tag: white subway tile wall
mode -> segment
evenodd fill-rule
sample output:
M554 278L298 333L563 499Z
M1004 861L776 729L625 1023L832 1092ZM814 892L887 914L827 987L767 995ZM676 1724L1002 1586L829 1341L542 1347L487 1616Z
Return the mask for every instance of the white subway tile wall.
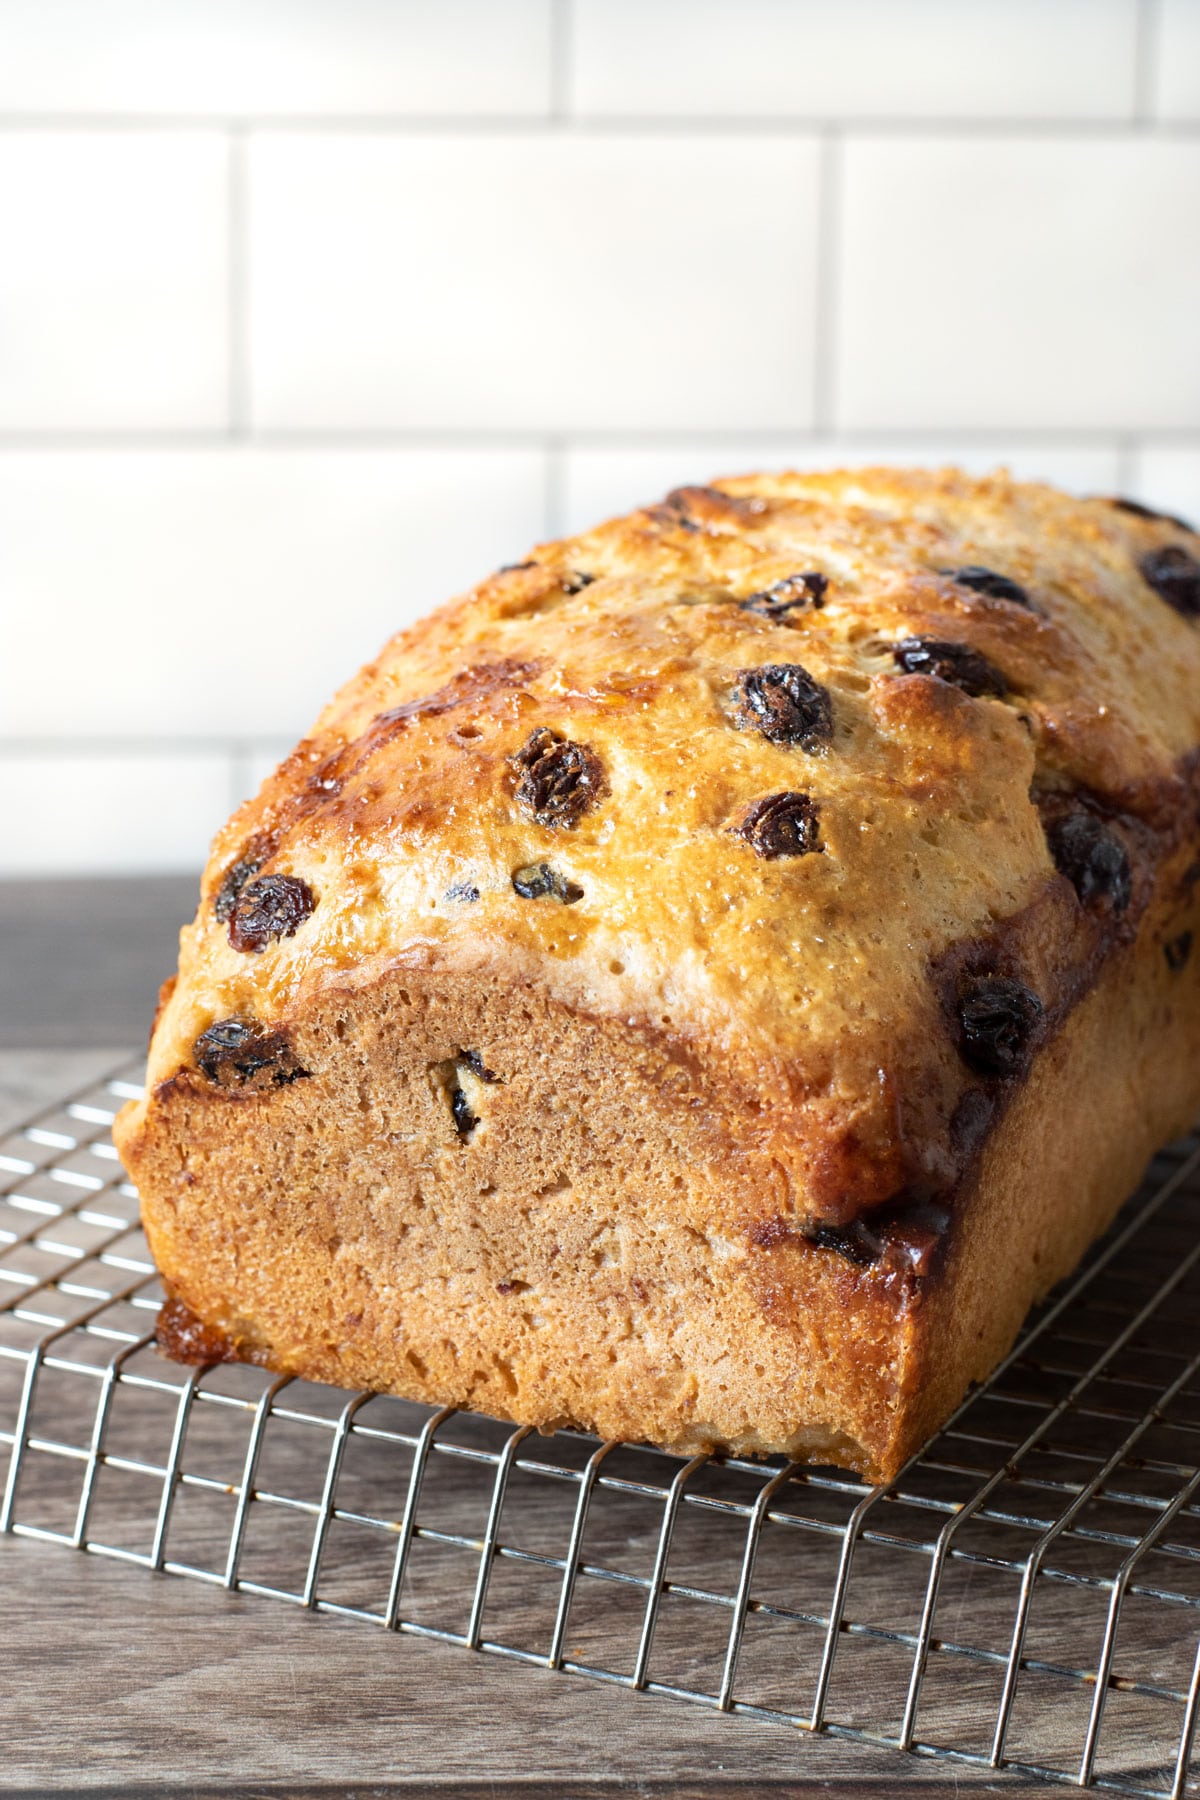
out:
M813 422L819 148L811 139L536 134L473 136L261 134L249 146L251 418L263 430L472 430L545 432L651 430L666 420L679 429L804 429ZM714 223L731 221L728 245Z
M19 115L101 112L146 116L231 115L260 118L376 115L529 117L547 114L551 56L550 0L148 0L0 0L0 108Z
M0 130L0 431L35 434L50 431L221 430L227 418L230 353L228 203L230 149L220 131L161 133L36 132Z
M73 737L232 742L300 733L343 678L380 648L387 636L503 560L516 560L544 529L544 460L533 450L263 448L240 444L232 448L0 451L0 539L10 593L21 596L6 624L0 676L0 710L7 732L28 744Z
M194 869L231 804L262 781L330 692L389 632L534 542L723 471L891 461L1008 468L1083 492L1119 490L1186 515L1200 509L1200 0L702 0L16 0L0 3L0 875Z
M1072 140L1057 135L958 143L950 156L943 136L906 140L868 135L850 140L844 148L834 406L849 428L901 428L916 417L940 430L1054 428L1064 421L1101 430L1176 430L1195 422L1200 394L1200 242L1200 143L1139 137Z
M1162 10L1158 26L1160 37L1158 52L1153 64L1153 90L1157 109L1164 120L1200 123L1200 7L1195 0L1161 0Z
M838 120L862 117L973 119L1129 120L1134 112L1132 73L1138 26L1138 0L925 0L898 8L896 0L575 0L569 93L581 113L600 116L736 117Z

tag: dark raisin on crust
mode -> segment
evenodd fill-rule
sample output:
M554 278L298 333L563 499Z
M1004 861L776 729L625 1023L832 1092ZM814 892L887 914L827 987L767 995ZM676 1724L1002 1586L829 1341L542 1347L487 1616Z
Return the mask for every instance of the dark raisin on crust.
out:
M285 1030L245 1018L231 1017L216 1022L199 1035L193 1047L193 1056L196 1066L208 1081L222 1088L281 1086L309 1076L309 1072L299 1065Z
M819 809L808 793L782 792L764 798L753 804L738 824L731 828L733 834L742 837L757 854L767 860L803 855L821 851L823 847L819 840Z
M534 558L528 560L500 565L497 570L496 574L504 574L524 571L539 566Z
M1007 693L1007 684L1003 676L981 653L962 643L921 636L909 636L892 645L892 655L899 668L905 672L933 677L958 687L970 695L1002 697Z
M545 862L539 862L521 866L512 873L512 885L518 896L527 899L550 898L562 904L574 904L583 898L584 890L575 883Z
M755 727L773 744L796 745L811 753L822 751L832 738L833 720L830 694L799 664L770 664L737 673L735 692L736 702L735 721L740 728Z
M216 919L222 923L227 923L242 889L258 872L262 864L253 858L247 857L234 862L227 870L214 897L213 908Z
M1132 890L1132 875L1128 852L1118 836L1091 812L1077 808L1047 826L1047 842L1056 867L1073 885L1081 903L1089 907L1105 906L1118 915L1129 906Z
M462 882L453 884L446 892L445 899L450 902L474 903L480 899L480 889L472 883Z
M545 727L535 728L521 749L508 758L509 766L519 774L514 796L521 811L546 829L573 829L585 813L593 808L608 791L601 760L589 746L573 742Z
M1019 1075L1028 1066L1044 1011L1040 998L1021 983L1004 976L977 977L963 985L958 997L959 1049L964 1061L979 1073L1004 1077Z
M806 571L781 579L766 589L755 592L739 603L740 609L752 612L773 621L785 620L791 613L806 606L818 610L823 607L828 586L828 577L818 571Z
M564 593L570 596L578 593L598 579L595 575L583 571L573 570L568 570L560 577L560 585Z
M1026 607L1031 605L1029 594L1022 586L1010 578L981 565L967 565L958 568L941 570L940 573L958 585L967 587L986 597L1003 600Z
M1200 615L1200 563L1180 546L1168 545L1150 552L1140 560L1138 567L1143 577L1156 593L1183 616L1191 618Z
M1173 939L1164 944L1164 955L1169 969L1176 973L1182 971L1189 961L1193 944L1193 931L1186 930Z
M668 528L697 532L722 524L734 523L744 525L761 517L766 511L766 501L757 496L736 497L710 487L692 485L672 490L660 504L646 508L649 517Z
M1196 536L1196 528L1188 521L1179 516L1159 511L1140 502L1121 496L1111 496L1107 498L1112 506L1135 516L1155 522L1167 523Z
M249 882L238 896L229 918L229 940L234 949L243 953L260 953L270 943L283 937L291 937L315 909L316 899L309 885L299 878L285 875L269 875Z
M213 898L213 908L216 919L222 923L227 923L242 891L274 853L277 846L275 839L271 834L257 834L249 839L242 849L237 859L225 872Z

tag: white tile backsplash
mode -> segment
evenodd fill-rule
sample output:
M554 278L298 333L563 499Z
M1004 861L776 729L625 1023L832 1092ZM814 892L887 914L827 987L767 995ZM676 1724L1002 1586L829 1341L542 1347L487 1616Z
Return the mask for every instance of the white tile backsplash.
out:
M262 429L652 430L666 418L681 429L805 428L812 416L817 224L817 149L806 139L525 135L483 138L263 133L251 145L251 356L254 421Z
M221 428L226 422L228 385L228 144L218 132L57 132L0 130L0 431L188 430Z
M567 532L584 531L603 519L659 499L673 487L756 470L809 470L884 464L920 467L954 464L981 475L1005 467L1021 479L1044 480L1078 493L1110 492L1117 487L1120 461L1117 445L1041 446L883 439L875 442L815 440L708 443L689 442L675 447L576 449L564 455L562 529Z
M1166 512L1178 515L1200 531L1200 445L1188 447L1154 445L1142 446L1135 458L1133 470L1126 490L1129 496Z
M326 699L392 632L502 561L518 559L543 532L544 468L540 452L236 449L0 453L0 527L8 617L0 673L0 741L112 734L244 738L301 734Z
M236 758L234 771L239 801L253 796L294 747L295 737L282 737L266 743L256 745Z
M189 871L203 867L210 840L231 809L230 757L219 751L158 749L153 756L95 747L66 752L16 753L0 748L0 877Z
M352 115L536 115L547 110L552 0L311 0L91 0L0 0L0 109L23 114L93 111L119 114Z
M1200 216L1200 142L1144 138L963 140L949 152L944 139L852 138L845 147L836 327L835 417L840 427L953 430L1089 427L1099 430L1195 428L1200 411L1200 258L1195 233L1183 224Z
M1154 100L1157 114L1166 120L1200 122L1200 3L1196 0L1157 0L1159 10L1155 35Z
M226 807L260 783L335 686L394 629L550 531L581 529L683 483L759 467L956 462L1200 513L1200 0L598 0L0 0L0 872L194 867Z
M1137 0L918 0L900 7L895 0L574 0L570 92L581 113L604 115L828 118L832 117L1126 119L1133 113Z

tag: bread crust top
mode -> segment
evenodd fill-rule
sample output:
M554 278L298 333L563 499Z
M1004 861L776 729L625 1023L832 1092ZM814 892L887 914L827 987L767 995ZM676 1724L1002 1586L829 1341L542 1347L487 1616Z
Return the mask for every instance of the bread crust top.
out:
M662 1042L786 1174L801 1216L842 1226L870 1208L945 1190L1010 1089L1109 953L1128 939L1165 869L1190 866L1197 853L1200 640L1187 567L1200 548L1181 522L998 477L880 470L739 477L688 490L578 537L546 545L397 636L328 705L307 737L216 837L195 922L183 932L179 982L161 1010L151 1049L152 1084L196 1064L196 1039L230 1018L286 1031L320 990L365 986L387 968L487 968Z

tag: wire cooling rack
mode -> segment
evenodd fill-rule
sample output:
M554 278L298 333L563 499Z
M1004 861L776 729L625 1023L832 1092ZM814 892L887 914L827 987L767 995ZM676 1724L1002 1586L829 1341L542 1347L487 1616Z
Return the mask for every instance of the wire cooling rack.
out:
M0 1529L372 1624L744 1714L1036 1777L1153 1796L1200 1793L1189 1766L1200 1683L1200 1148L1194 1140L1168 1150L1080 1274L1034 1314L1012 1355L890 1487L874 1490L835 1470L666 1454L564 1432L548 1440L486 1419L228 1366L187 1371L158 1357L152 1339L160 1291L109 1131L118 1104L140 1092L134 1066L51 1108L0 1141L0 1472L6 1470Z

